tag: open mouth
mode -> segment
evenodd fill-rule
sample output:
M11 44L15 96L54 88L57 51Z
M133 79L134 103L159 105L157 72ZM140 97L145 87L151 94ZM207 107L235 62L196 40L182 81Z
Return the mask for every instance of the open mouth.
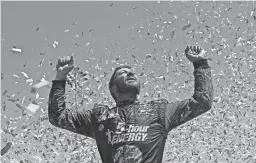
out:
M129 79L125 79L128 81L136 81L136 78L127 78Z

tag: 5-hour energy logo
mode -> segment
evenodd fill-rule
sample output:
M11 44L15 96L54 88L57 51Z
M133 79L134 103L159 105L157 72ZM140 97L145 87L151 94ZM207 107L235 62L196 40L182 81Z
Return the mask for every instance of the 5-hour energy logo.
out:
M124 129L122 124L118 124L118 126L120 126L120 130L119 127L118 127L116 131L112 131L108 129L106 133L106 134L108 137L108 143L111 143L113 145L117 143L129 141L145 141L148 133L147 132L149 126L136 125L129 125L128 129ZM124 132L125 131L127 132Z

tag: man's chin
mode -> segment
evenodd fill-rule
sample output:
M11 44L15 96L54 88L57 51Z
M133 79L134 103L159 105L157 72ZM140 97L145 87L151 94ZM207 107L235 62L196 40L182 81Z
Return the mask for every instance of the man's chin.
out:
M123 86L122 91L123 92L127 92L125 93L130 92L138 93L140 89L139 87L141 87L136 83L138 82L130 82L132 83L127 83L125 87L125 89Z
M126 83L126 87L129 87L127 88L132 87L137 87L138 84L137 81L129 80L131 81L127 81Z

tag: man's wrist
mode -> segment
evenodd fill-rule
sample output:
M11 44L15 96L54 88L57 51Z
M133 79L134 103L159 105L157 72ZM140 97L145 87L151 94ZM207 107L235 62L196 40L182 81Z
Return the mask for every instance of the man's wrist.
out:
M207 59L202 59L193 63L195 69L200 67L205 68L209 68L209 63L208 65Z
M55 80L60 81L66 81L67 80L67 76L59 75L57 73Z

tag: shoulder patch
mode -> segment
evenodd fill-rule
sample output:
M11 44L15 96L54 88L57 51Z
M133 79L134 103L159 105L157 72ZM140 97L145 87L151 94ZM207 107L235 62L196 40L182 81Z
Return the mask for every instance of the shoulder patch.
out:
M105 112L109 111L109 107L107 105L95 103L93 109L93 114L103 114Z

